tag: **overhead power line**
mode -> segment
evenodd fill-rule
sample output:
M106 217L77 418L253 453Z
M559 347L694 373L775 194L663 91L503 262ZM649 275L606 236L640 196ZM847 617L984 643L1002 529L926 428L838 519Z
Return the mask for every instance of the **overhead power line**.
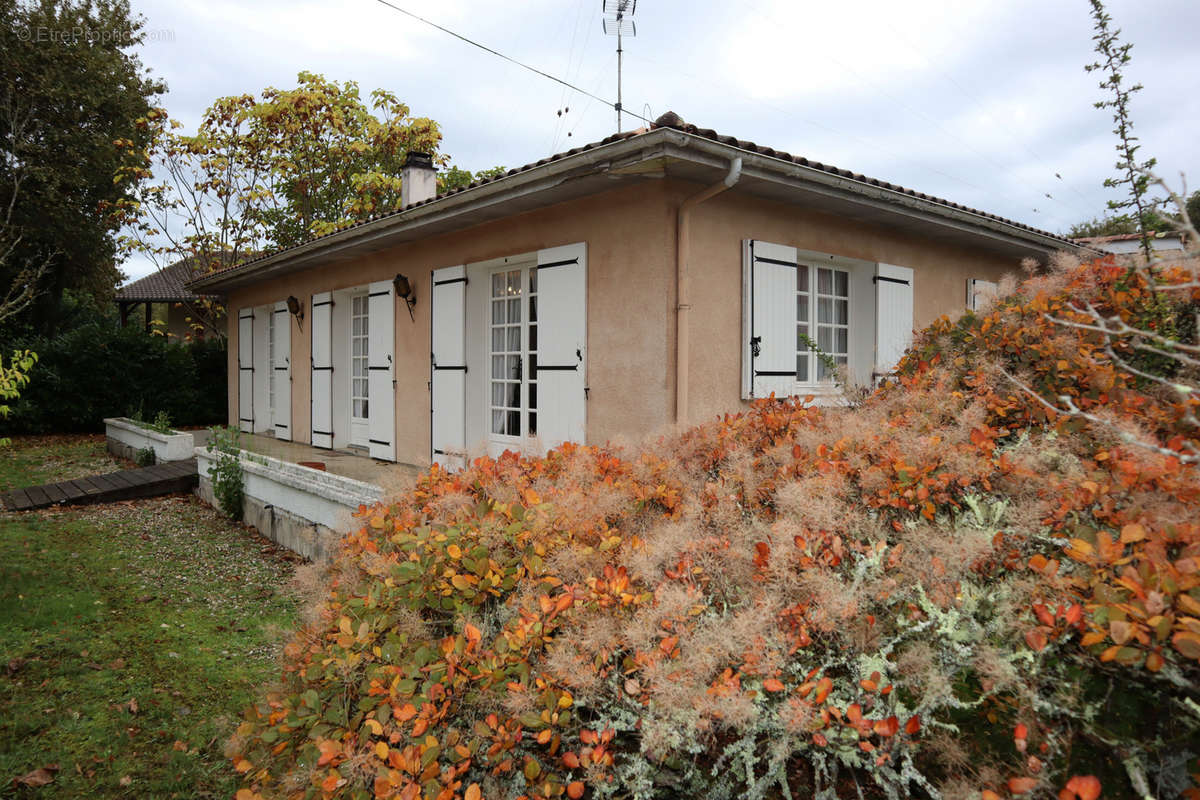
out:
M387 0L375 0L380 4L449 35L461 41L552 81L612 108L617 111L617 104L542 70L518 60L405 9ZM638 114L625 112L645 122L651 122Z

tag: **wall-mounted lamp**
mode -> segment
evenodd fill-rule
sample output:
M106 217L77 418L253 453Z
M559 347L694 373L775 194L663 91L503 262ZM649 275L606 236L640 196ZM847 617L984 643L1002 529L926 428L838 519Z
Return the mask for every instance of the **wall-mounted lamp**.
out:
M302 327L302 323L304 316L304 309L299 300L294 295L287 297L286 304L287 311L296 318L298 326Z
M406 302L410 315L410 319L415 320L415 316L413 311L416 301L415 292L408 278L402 274L397 274L393 280L393 284L396 295Z

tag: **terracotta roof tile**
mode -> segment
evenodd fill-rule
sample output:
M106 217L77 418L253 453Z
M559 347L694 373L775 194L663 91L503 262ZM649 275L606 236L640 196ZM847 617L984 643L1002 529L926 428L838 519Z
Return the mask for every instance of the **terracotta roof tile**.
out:
M793 163L865 184L896 192L1003 223L1028 232L1053 239L1067 246L1077 246L1074 241L1013 220L884 181L764 146L718 133L713 130L686 123L674 112L666 112L647 128L613 134L603 139L543 158L535 162L507 170L503 175L476 180L465 186L440 194L433 198L412 204L407 207L377 214L342 226L328 234L308 240L305 244L422 206L496 181L606 145L638 136L653 130L672 129L761 155ZM276 255L285 250L266 252L255 258L213 273L215 275L243 268Z

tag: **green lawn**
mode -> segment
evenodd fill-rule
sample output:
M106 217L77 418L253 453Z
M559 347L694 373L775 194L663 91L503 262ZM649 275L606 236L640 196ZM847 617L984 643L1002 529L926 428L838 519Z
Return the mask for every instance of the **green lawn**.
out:
M297 559L190 497L179 496L68 510L0 515L0 797L230 797L236 780L221 751L241 709L276 675L281 633L294 625L297 602L289 584ZM0 454L0 488L82 474L80 468L114 469L120 466L102 456L103 441L56 437L19 440ZM54 782L40 789L10 782L41 768Z

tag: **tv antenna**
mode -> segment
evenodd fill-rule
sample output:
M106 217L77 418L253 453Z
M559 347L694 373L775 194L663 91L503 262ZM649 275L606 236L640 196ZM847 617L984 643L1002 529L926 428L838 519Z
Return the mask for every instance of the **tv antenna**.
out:
M623 36L636 36L636 27L632 18L636 8L636 0L601 0L603 13L603 30L606 35L615 35L617 39L617 100L614 106L617 114L617 132L622 131L622 42Z

